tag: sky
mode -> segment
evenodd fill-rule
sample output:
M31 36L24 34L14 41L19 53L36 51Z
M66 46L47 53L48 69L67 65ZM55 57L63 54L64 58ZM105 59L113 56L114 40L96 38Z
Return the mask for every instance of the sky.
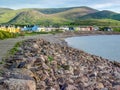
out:
M120 13L120 0L0 0L0 7L7 8L17 9L26 8L57 8L72 7L83 6L87 6L95 9L102 10L109 10L113 11L118 12Z

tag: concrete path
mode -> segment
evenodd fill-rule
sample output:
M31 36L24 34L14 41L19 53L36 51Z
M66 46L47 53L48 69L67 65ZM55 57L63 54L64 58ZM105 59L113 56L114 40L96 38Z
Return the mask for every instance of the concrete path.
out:
M1 61L3 57L7 54L8 50L12 49L15 44L20 41L29 39L38 38L43 38L47 40L47 41L54 42L59 42L59 41L56 37L55 39L55 35L47 34L43 35L38 35L30 36L26 36L23 38L24 37L13 38L2 40L0 40L0 61Z

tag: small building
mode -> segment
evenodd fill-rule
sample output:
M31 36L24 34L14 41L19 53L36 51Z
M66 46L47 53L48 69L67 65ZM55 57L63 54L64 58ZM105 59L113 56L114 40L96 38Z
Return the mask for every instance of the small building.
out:
M104 27L103 26L102 31L113 31L113 29L109 27Z
M93 27L91 26L88 27L90 31L93 31Z
M69 30L72 31L74 30L74 27L69 27Z
M39 31L39 27L35 25L32 27L31 26L31 31L38 32Z
M113 31L113 29L109 27L105 27L104 26L103 31Z
M25 26L20 30L25 31L29 31L30 28L26 26Z
M45 30L47 32L49 32L53 30L52 27L46 27Z
M18 27L12 26L8 25L10 26L0 26L0 30L3 31L9 32L12 33L18 33L22 30Z
M45 27L38 27L38 31L37 29L38 32L42 32L46 31Z
M76 27L75 30L78 31L93 31L94 30L92 26L78 26L80 27Z
M69 27L65 26L66 27L60 27L60 30L67 31L69 30Z
M99 27L97 26L93 26L94 31L98 31L99 29Z

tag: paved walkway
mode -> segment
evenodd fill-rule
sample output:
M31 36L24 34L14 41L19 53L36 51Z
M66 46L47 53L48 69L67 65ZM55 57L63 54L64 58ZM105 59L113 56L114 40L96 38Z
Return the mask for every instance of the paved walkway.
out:
M55 42L55 38L54 37L56 36L49 34L45 34L47 35L41 35L27 36L23 37L25 38L20 37L16 38L12 38L3 40L0 40L0 62L2 58L7 54L8 50L11 50L9 49L13 48L14 45L18 42L24 40L35 38L43 38L49 41L54 42ZM57 38L56 40L58 40ZM53 38L54 38L54 39L53 40Z

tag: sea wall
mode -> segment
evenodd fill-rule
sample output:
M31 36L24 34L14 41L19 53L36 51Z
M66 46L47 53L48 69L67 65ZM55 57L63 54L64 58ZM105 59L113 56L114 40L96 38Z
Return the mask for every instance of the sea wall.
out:
M83 51L71 48L66 45L62 45L63 41L62 40L60 45L60 43L52 43L43 39L31 39L24 41L20 47L18 48L18 52L6 60L6 62L4 66L4 69L1 75L0 82L0 88L2 88L2 90L120 90L120 64L117 62L111 62L108 60L98 56L93 55L86 53ZM12 84L8 83L12 81Z

